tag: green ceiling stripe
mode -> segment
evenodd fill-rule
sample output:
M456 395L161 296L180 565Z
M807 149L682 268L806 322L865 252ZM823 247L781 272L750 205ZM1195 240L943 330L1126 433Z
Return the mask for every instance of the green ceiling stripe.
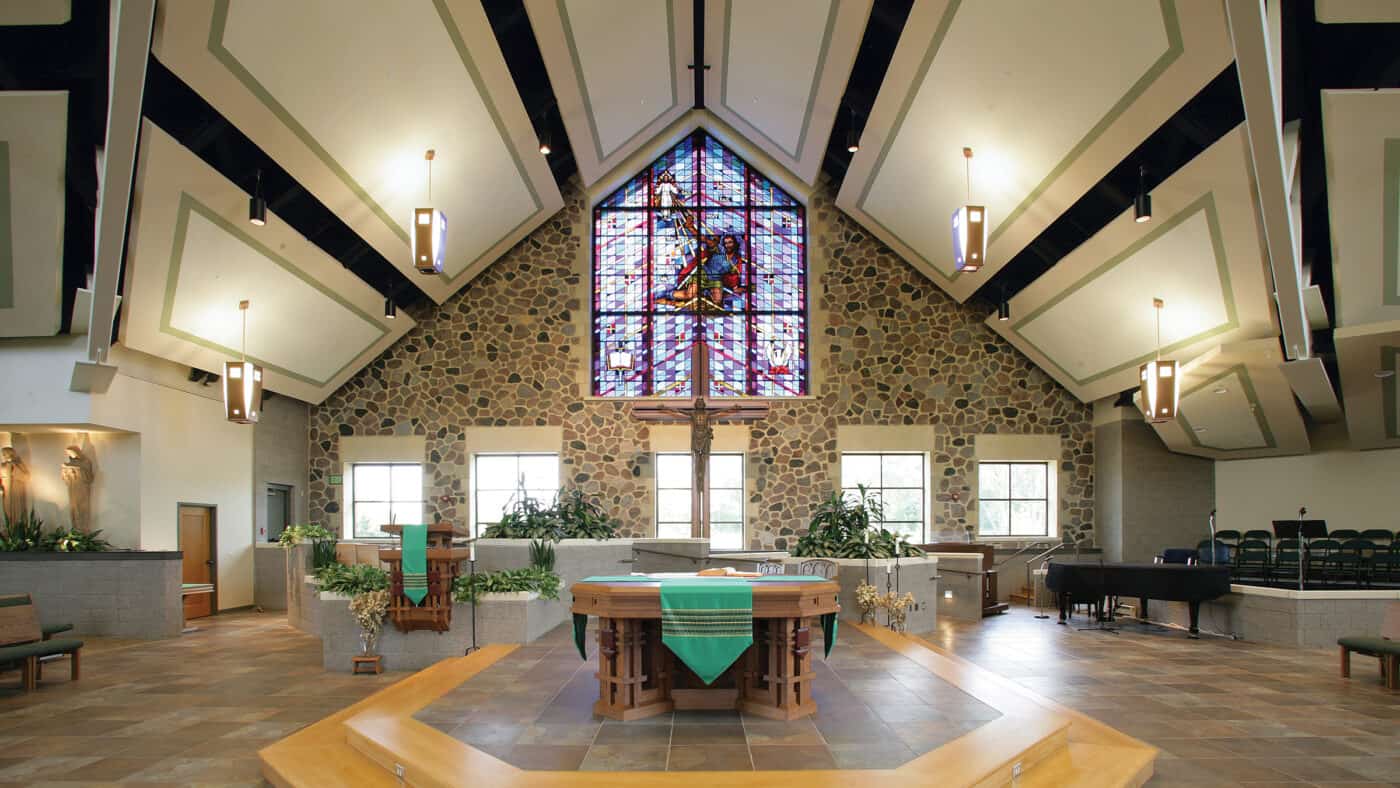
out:
M1237 364L1181 393L1180 400L1183 407L1179 409L1177 420L1184 430L1192 445L1198 448L1224 452L1237 451L1249 451L1261 449L1278 449L1276 441L1245 364ZM1224 379L1233 374L1239 377L1241 387L1249 403L1253 406L1252 414L1265 442L1264 446L1253 446L1234 448L1226 448L1205 444L1200 441L1184 411L1185 400L1192 395Z
M1162 21L1168 40L1167 48L1130 88L1030 193L991 230L988 237L988 247L992 245L1012 223L1024 213L1037 198L1052 186L1105 131L1185 52L1175 0L1159 0ZM929 70L962 0L951 0L935 31L927 52L912 82L913 86L903 101L891 131L886 137L882 150L857 202L857 207L870 219L865 204L883 166L888 152L899 133L915 98L922 88ZM875 219L875 224L905 247L925 265L952 282L962 275L961 270L948 273L918 253L913 245Z
M1052 357L1022 333L1022 328L1074 293L1129 259L1150 244L1197 214L1204 212L1206 218L1226 313L1225 322L1162 348L1161 353L1170 353L1239 327L1239 322L1232 289L1224 243L1213 192L1207 192L1184 209L1115 255L1084 277L1013 324L1007 331L1017 334L1021 341L1037 352L1065 377L1082 386L1131 367L1137 366L1154 357L1155 350L1084 378L1078 378L1054 361Z
M234 358L240 355L240 349L231 348L175 327L171 323L184 252L190 215L196 213L261 255L340 305L376 329L379 335L370 344L370 348L389 333L389 329L365 312L250 235L235 224L220 216L188 193L181 192L159 329L161 333L173 336ZM364 351L359 351L347 363L323 380L312 378L252 355L247 358L267 369L307 384L319 387L326 386L355 362Z
M809 130L820 80L838 16L839 5L829 0L827 19L816 65L814 70L799 136L795 150L791 150L767 134L756 124L748 121L744 114L727 102L727 88L731 74L729 59L731 35L731 19L734 2L730 0L726 3L723 26L723 48L722 59L723 79L721 83L720 103L737 117L743 119L762 137L779 150L787 154L795 161L800 161Z
M1400 439L1400 416L1397 412L1397 382L1400 378L1400 347L1383 346L1380 351L1380 369L1389 369L1398 373L1387 378L1382 381L1382 402L1385 433L1386 437L1393 439Z
M11 186L10 171L9 142L0 140L0 308L12 308L14 304L13 254Z
M1387 305L1400 305L1400 138L1387 138L1384 144L1383 235L1383 252L1382 256L1383 278L1382 302Z
M671 82L671 103L643 125L639 130L605 153L602 146L590 93L587 87L568 12L564 0L555 0L561 21L565 40L574 68L575 75L594 144L594 149L600 164L609 156L632 143L659 119L674 110L678 103L677 64L676 59L674 10L670 0L664 0L667 16L667 37Z
M216 0L208 43L208 50L260 101L317 156L328 169L398 237L406 244L411 243L408 234L401 224L393 219L325 148L321 146L312 134L294 118L292 114L276 100L242 63L222 44L231 0Z

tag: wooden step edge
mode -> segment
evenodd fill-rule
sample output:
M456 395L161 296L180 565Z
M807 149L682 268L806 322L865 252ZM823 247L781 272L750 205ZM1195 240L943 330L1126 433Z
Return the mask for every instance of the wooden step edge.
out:
M1070 742L1067 747L1029 769L1025 769L1016 784L1017 788L1070 788L1081 785L1085 788L1139 788L1151 778L1154 770L1155 754L1145 748Z

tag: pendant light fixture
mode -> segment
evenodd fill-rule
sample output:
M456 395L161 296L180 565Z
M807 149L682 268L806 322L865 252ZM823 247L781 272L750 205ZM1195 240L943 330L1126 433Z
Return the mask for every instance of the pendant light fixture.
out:
M1160 337L1160 315L1165 303L1161 298L1153 298L1153 305L1156 315L1156 328L1157 334L1156 357L1140 367L1140 390L1143 412L1150 422L1159 423L1174 420L1177 414L1179 393L1179 370L1177 361L1160 359L1161 342Z
M261 170L257 169L256 178L255 193L250 197L249 204L249 222L256 226L264 226L266 222L266 202L262 195L261 188Z
M957 209L952 216L952 231L954 247L955 267L958 272L977 272L983 264L985 255L987 219L985 206L971 204L970 181L970 164L974 151L969 147L964 147L963 154L965 159L967 178L967 204Z
M1145 223L1150 221L1152 217L1151 196L1145 186L1146 168L1143 164L1139 166L1139 179L1138 188L1134 203L1134 214L1136 223Z
M431 206L431 174L435 151L430 149L425 152L428 174L428 207L414 209L411 236L414 265L421 274L442 274L447 227L447 221L444 214Z
M239 361L224 362L223 389L226 419L231 422L243 424L255 423L259 420L263 381L261 368L246 359L246 335L248 300L239 301L239 307L242 317L242 342Z
M397 315L397 310L396 305L390 296L386 296L384 308L384 317L387 319L395 319Z
M1010 320L1010 310L1009 301L1003 288L998 306L998 320L1004 322Z
M859 138L855 123L856 119L854 107L850 107L850 124L848 128L846 139L846 149L848 153L853 154L859 152Z

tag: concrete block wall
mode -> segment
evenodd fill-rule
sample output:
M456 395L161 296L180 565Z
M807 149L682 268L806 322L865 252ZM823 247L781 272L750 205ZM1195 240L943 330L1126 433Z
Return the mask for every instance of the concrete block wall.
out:
M1209 535L1207 517L1215 505L1215 474L1212 460L1171 452L1134 408L1115 408L1114 420L1095 426L1095 460L1097 538L1107 561L1149 562L1166 547L1192 547Z
M286 551L277 546L268 546L254 545L254 604L264 610L273 611L287 610L288 605L288 594L287 583L288 579Z
M939 577L935 602L938 614L965 621L980 621L982 617L981 585L983 576L981 572L982 556L957 553L931 553L938 559L937 572Z
M1199 619L1202 631L1238 636L1243 640L1302 648L1334 648L1339 637L1350 635L1375 635L1379 633L1387 605L1400 601L1400 591L1391 598L1291 598L1235 593L1202 604ZM1189 610L1185 603L1149 601L1150 619L1185 626L1189 624Z
M307 404L289 397L266 397L260 419L253 427L254 543L266 543L269 539L266 495L268 483L287 485L292 488L290 499L290 524L308 522L307 482L310 464L308 443L309 413ZM337 523L320 523L334 534L339 528Z
M73 623L73 636L104 636L140 639L178 638L183 626L183 602L180 594L182 570L181 553L175 551L158 553L28 554L0 554L0 595L29 592L36 603L42 624Z

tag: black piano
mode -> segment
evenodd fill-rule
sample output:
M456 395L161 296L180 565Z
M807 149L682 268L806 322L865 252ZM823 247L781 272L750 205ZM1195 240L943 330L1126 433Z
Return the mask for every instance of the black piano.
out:
M1059 606L1059 624L1065 624L1072 602L1100 601L1107 597L1137 597L1140 601L1140 617L1147 618L1147 599L1188 602L1190 614L1190 637L1197 637L1200 602L1218 598L1230 591L1230 569L1226 566L1122 563L1118 564L1068 564L1051 562L1046 579L1046 588L1057 595Z

